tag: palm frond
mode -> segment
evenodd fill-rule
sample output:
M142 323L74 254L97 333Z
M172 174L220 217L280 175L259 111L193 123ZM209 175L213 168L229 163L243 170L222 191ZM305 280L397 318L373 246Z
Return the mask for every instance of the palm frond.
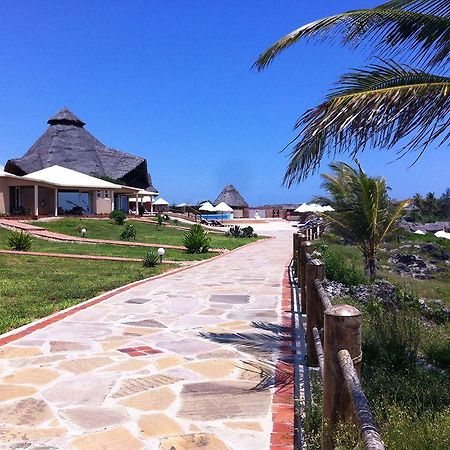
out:
M349 152L353 157L369 144L374 147L390 148L404 139L408 139L402 150L403 154L413 150L424 150L432 141L439 145L450 135L450 78L417 70L391 62L385 62L381 64L369 66L365 69L357 70L342 77L339 87L332 92L322 104L305 112L295 125L294 131L300 130L290 144L295 144L290 154L290 161L283 182L289 186L304 179L316 170L325 153L330 154Z
M258 70L262 70L268 66L276 56L300 40L315 38L321 42L333 40L337 37L341 37L341 43L356 49L363 43L372 44L374 53L386 58L391 58L399 54L408 55L410 61L434 64L439 64L447 60L450 49L450 4L448 0L400 0L388 2L375 8L354 10L320 19L302 26L282 38L261 54L253 66Z

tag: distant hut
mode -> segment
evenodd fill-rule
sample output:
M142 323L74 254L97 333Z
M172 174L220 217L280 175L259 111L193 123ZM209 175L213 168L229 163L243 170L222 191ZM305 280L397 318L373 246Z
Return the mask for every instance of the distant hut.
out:
M146 159L114 149L106 147L84 128L85 123L65 107L47 121L49 127L44 133L21 158L8 160L5 166L5 171L21 176L46 168L57 165L111 181L115 181L121 184L140 188L158 194L157 190L153 187L151 177L148 171Z
M213 205L216 205L223 202L230 206L234 210L233 215L236 218L248 217L248 204L239 192L233 185L230 184L224 187L224 188L216 199Z

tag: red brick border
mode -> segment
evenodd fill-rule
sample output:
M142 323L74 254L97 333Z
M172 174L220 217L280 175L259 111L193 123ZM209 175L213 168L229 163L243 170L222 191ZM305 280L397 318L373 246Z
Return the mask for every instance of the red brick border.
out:
M272 417L273 427L271 435L271 450L294 450L294 380L290 384L275 392L272 405ZM289 267L287 266L284 271L282 283L281 324L287 327L291 327L291 290L289 280ZM281 352L285 354L292 354L291 346L286 345L282 347ZM278 360L276 367L281 370L286 370L287 365Z

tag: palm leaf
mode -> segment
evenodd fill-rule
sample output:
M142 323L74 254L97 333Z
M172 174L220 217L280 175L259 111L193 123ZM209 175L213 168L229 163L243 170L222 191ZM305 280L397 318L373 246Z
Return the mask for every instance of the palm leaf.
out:
M362 43L374 44L374 52L380 56L387 58L392 58L400 53L409 55L409 60L422 63L438 64L447 60L450 49L450 2L446 0L399 0L386 3L375 8L355 10L327 17L307 24L289 33L261 54L253 66L258 70L262 70L268 66L276 56L300 40L314 38L323 41L333 40L336 36L340 36L342 44L357 49Z
M391 62L384 62L343 76L338 88L331 93L322 104L305 112L295 125L294 130L300 130L290 144L295 143L294 147L290 154L290 162L283 181L288 186L304 179L316 170L325 153L332 154L347 152L354 156L369 144L374 147L389 148L406 138L410 139L402 146L402 155L414 149L424 151L430 142L435 142L440 146L449 135L450 119L450 78L417 70Z

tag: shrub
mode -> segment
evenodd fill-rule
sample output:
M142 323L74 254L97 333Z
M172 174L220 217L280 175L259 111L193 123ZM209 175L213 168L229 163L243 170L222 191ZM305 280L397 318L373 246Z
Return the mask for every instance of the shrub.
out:
M241 230L240 226L236 225L231 227L230 227L226 235L229 236L236 238L242 237L241 236Z
M157 220L158 226L159 226L163 225L164 219L162 215L163 214L158 214L157 216Z
M197 224L192 226L190 230L184 235L183 244L186 248L188 253L195 254L208 252L209 247L210 249L211 240L207 233L201 225Z
M141 204L139 204L138 209L138 213L141 218L144 215L145 211L145 207Z
M428 361L434 365L446 370L450 370L450 337L446 328L442 330L437 330L429 331L424 340L425 341L423 347Z
M11 249L15 251L23 251L25 252L30 250L33 241L31 237L28 233L22 231L18 232L13 230L8 237L8 244Z
M253 227L250 226L242 228L241 232L241 236L249 238L256 237L256 235L254 232L254 231Z
M126 215L123 211L119 210L115 210L110 213L109 217L114 220L116 224L121 225L123 225L125 221L126 217Z
M121 240L131 240L131 239L135 240L136 238L136 229L134 225L130 223L126 225L121 234L120 237Z
M348 287L354 286L367 283L367 279L362 271L356 268L354 264L348 262L342 253L335 249L333 249L324 244L317 244L316 248L320 253L326 268L326 278L331 281L339 282Z
M153 250L151 250L147 252L147 254L143 257L142 262L143 267L151 268L156 266L159 262L159 257L157 253Z

